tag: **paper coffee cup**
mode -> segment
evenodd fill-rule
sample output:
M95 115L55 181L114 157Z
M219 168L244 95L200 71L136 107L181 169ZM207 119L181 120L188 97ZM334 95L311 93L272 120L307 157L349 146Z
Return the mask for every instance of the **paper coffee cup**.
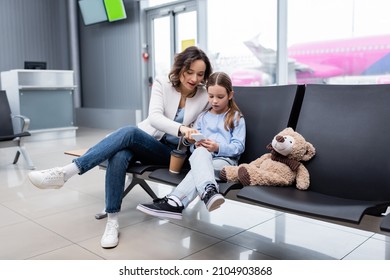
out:
M172 150L171 153L169 169L170 172L176 174L180 173L182 167L186 158L186 152L181 150Z

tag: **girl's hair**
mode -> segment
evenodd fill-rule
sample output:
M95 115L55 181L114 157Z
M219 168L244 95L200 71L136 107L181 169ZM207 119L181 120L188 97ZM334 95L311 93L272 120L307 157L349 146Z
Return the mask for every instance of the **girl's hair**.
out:
M170 72L168 76L170 81L176 90L181 84L180 79L181 74L186 71L190 69L191 63L197 60L203 60L206 65L206 69L204 74L204 78L202 82L203 84L206 83L209 77L212 72L212 67L208 57L200 48L194 46L190 46L180 53L175 56L174 63Z
M233 92L233 88L231 79L230 78L226 73L222 72L216 72L212 74L211 74L208 80L206 85L206 89L207 89L211 86L219 85L220 86L225 88L228 95L232 92ZM225 119L224 126L227 131L234 128L236 123L238 124L239 121L242 116L242 114L238 106L234 100L235 99L231 98L228 103L229 110L226 114Z

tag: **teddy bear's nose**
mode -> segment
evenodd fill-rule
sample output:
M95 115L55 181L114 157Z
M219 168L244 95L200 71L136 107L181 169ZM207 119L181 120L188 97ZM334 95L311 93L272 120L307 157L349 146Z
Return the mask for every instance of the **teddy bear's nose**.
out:
M277 137L276 135L276 140L281 143L283 143L285 139L284 138L283 136L278 135Z

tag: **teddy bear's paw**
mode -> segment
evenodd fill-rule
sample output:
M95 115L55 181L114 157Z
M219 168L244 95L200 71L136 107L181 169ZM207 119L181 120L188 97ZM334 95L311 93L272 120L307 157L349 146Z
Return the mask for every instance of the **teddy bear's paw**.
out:
M222 181L227 182L227 176L225 168L222 168L222 171L221 169L219 177Z
M238 177L241 184L245 186L251 185L250 175L246 167L244 166L240 166L238 170Z
M306 172L302 173L301 171L301 175L297 175L296 182L296 188L300 190L307 190L309 188L310 182L309 176L307 172L307 175Z
M226 166L221 169L219 177L220 177L220 179L226 182L238 182L238 173L237 175L238 167L236 166Z
M307 190L309 186L308 185L304 185L296 184L296 188L300 190Z

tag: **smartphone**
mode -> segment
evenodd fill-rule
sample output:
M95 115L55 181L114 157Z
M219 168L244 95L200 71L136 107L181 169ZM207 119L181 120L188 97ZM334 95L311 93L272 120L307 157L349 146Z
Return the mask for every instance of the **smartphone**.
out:
M205 139L204 135L200 133L195 133L191 135L194 140L195 138L195 141L199 141Z

